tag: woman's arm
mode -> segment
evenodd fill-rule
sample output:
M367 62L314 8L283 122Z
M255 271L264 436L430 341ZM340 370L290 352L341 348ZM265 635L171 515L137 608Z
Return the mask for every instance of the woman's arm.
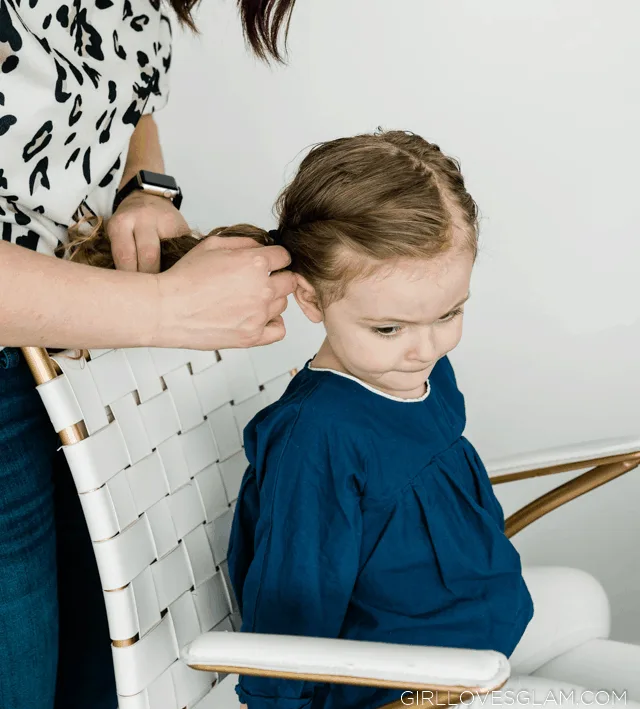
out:
M270 274L286 267L291 262L287 252L279 246L259 247L252 239L210 237L199 244L171 269L158 275L134 273L96 268L50 257L11 243L0 241L0 346L42 346L68 348L110 348L143 346L182 347L207 350L268 344L284 338L284 324L280 316L295 285L295 275L286 271Z
M76 348L137 346L145 342L149 345L158 324L157 279L151 275L127 273L95 268L53 258L10 243L0 241L0 344L4 346L43 346Z
M131 137L123 175L118 189L122 188L136 173L143 169L163 174L165 169L159 138L158 129L152 114L145 114L140 119Z

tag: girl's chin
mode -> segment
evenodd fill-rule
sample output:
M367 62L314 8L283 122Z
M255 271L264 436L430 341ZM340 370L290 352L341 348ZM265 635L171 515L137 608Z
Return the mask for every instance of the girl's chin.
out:
M421 372L409 375L404 373L399 373L395 376L383 376L377 379L367 378L364 379L368 384L385 393L400 398L420 398L426 391L426 383L429 373L428 369L426 375Z

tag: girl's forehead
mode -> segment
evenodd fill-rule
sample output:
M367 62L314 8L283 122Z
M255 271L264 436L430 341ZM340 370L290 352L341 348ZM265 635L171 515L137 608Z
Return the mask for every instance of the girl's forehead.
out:
M430 260L406 259L383 265L373 273L361 279L357 279L350 283L345 294L343 306L349 313L363 318L384 316L413 320L436 319L444 315L467 295L473 266L473 254L460 251L455 254L449 252Z

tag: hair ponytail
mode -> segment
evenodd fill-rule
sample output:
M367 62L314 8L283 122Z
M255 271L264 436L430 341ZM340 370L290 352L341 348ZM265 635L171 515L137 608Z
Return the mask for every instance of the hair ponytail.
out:
M60 246L57 251L58 255L63 256L72 261L101 268L114 269L115 265L111 249L111 243L106 233L104 220L100 217L85 216L68 229L68 242ZM262 245L270 245L274 242L266 230L247 224L240 224L226 227L219 227L204 235L193 232L160 241L160 272L166 271L170 268L202 240L211 236L224 237L237 237L250 238Z
M239 10L246 39L254 53L263 60L267 61L272 58L279 62L283 62L283 56L279 47L279 40L282 33L286 42L292 13L296 0L237 0Z
M189 27L194 33L198 32L193 16L193 10L200 0L169 0L169 3L176 15L180 24Z
M266 62L271 58L279 62L285 61L279 45L280 36L284 33L285 45L295 0L237 0L238 8L243 27L245 37L254 54ZM197 28L193 17L193 10L200 0L168 0L182 25L189 27L192 31L197 32Z

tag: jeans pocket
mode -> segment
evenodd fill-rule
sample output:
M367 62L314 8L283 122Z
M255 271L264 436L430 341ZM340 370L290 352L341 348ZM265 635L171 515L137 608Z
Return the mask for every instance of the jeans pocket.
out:
M0 369L11 369L17 367L20 362L21 353L18 348L10 347L6 347L0 350Z

